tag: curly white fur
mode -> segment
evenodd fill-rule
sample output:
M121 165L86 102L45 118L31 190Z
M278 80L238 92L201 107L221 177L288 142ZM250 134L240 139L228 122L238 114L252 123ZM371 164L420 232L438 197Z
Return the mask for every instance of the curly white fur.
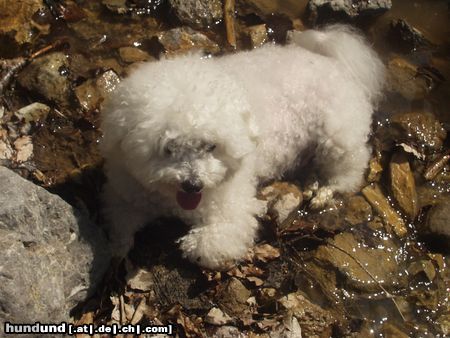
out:
M152 219L161 215L177 215L192 225L191 231L178 241L185 257L205 267L220 268L227 262L241 258L253 242L258 225L255 217L265 212L265 205L255 197L259 180L279 178L287 171L298 167L306 150L314 149L314 159L327 190L348 191L358 188L369 158L368 137L374 105L380 96L384 70L383 64L359 34L344 26L330 26L323 30L294 33L291 37L292 43L286 46L268 45L256 50L213 58L202 58L198 55L191 55L144 64L119 85L107 104L102 125L104 133L101 148L106 161L105 211L111 226L111 237L118 255L126 254L132 244L134 233ZM182 194L188 202L177 202L177 194ZM312 204L322 204L318 199Z

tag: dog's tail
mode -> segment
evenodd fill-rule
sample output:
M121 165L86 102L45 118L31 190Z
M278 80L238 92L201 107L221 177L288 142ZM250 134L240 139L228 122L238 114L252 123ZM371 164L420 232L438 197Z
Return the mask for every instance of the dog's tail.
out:
M362 88L374 104L380 99L383 87L385 67L376 53L369 45L363 36L357 30L345 25L331 25L319 30L309 30L302 32L291 32L290 39L291 42L311 51L332 58L337 59L342 65L360 84Z

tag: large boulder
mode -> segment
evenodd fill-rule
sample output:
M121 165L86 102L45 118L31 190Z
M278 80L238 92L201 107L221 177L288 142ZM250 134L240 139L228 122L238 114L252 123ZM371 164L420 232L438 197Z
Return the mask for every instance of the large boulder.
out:
M0 327L7 321L14 323L57 322L68 321L71 309L91 295L109 265L110 252L103 232L84 215L73 208L59 197L24 179L12 171L4 167L0 167L0 249Z

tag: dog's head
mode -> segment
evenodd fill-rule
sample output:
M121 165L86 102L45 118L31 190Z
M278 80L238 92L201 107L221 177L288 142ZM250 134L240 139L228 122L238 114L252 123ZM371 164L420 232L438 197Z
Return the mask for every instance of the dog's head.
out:
M255 130L249 114L248 104L242 94L243 90L212 64L212 60L187 59L160 62L155 65L147 65L122 83L109 102L102 125L105 135L102 145L103 154L107 157L119 158L135 179L149 191L156 191L175 198L182 209L195 209L200 202L202 192L216 187L233 175L238 168L243 157L252 152L255 146Z

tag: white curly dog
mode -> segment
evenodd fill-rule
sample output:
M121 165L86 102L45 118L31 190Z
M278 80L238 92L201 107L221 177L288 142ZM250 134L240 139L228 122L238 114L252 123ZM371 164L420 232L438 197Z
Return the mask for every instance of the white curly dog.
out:
M312 201L313 206L322 206L334 191L344 192L358 189L371 153L367 143L374 106L381 95L384 72L383 64L361 35L346 26L330 26L323 29L292 33L290 44L283 46L270 44L256 50L211 58L195 54L143 64L118 86L105 107L102 125L104 136L101 145L108 180L104 190L105 211L110 227L110 235L116 255L125 255L132 246L135 232L151 220L162 215L176 215L192 226L190 232L179 240L184 257L206 268L218 269L241 258L254 241L258 223L255 217L265 212L265 204L255 198L260 180L278 179L301 164L304 150L314 151L314 163L318 166L322 185Z

